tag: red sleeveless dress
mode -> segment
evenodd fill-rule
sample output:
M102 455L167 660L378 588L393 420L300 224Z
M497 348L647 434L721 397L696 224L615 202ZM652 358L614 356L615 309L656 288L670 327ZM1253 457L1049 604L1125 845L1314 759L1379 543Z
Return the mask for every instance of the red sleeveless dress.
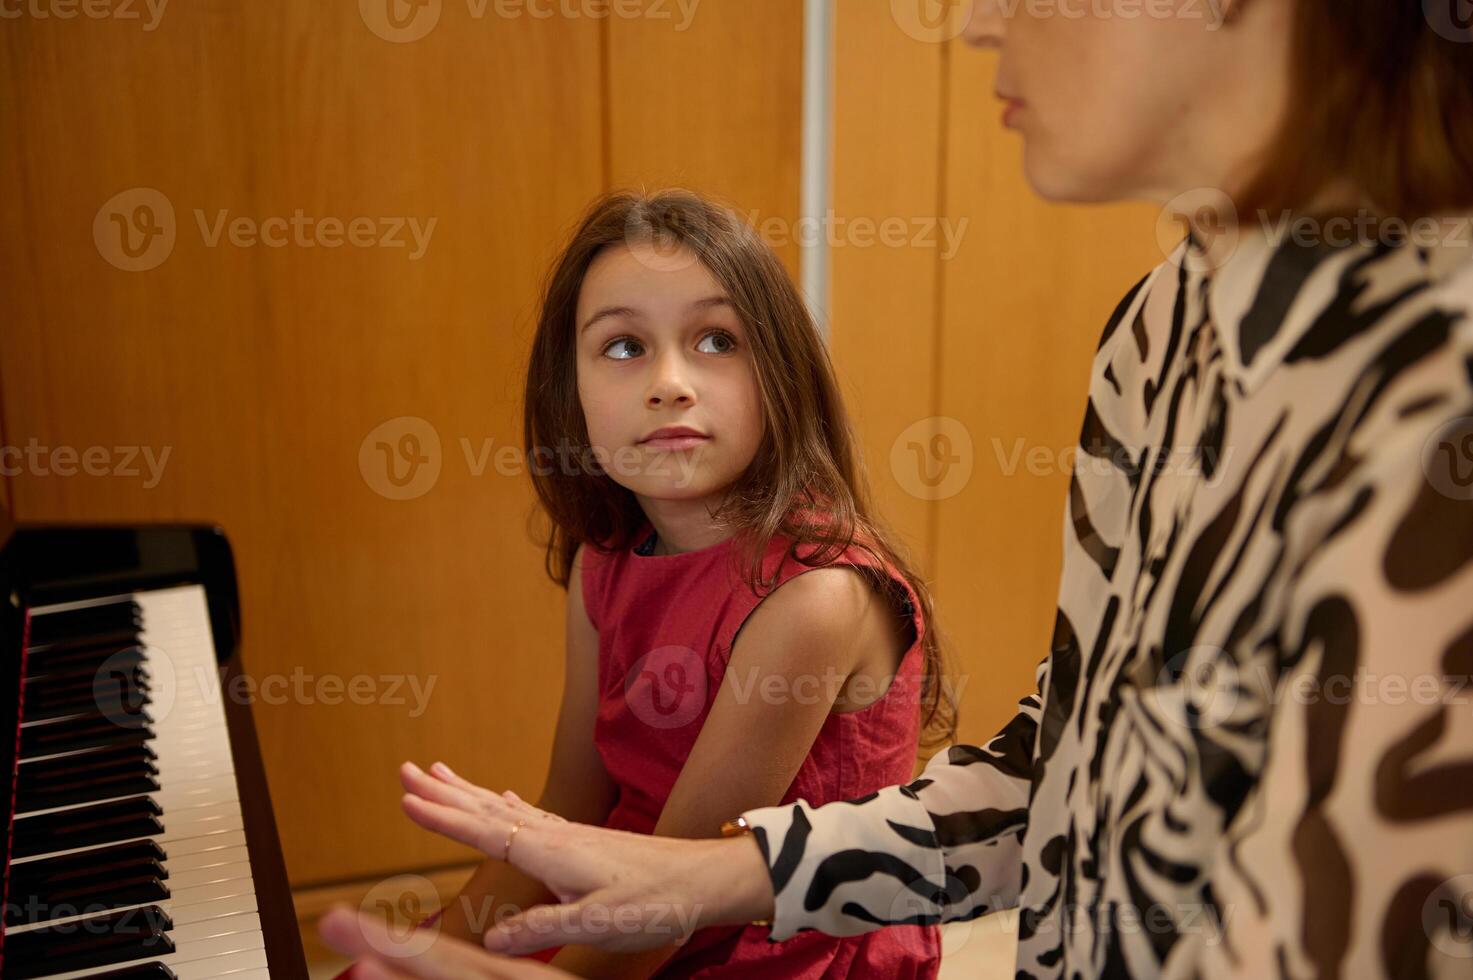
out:
M599 636L600 701L593 739L607 770L621 792L604 826L650 834L718 693L737 633L761 600L742 579L735 537L701 550L667 556L647 553L655 538L647 520L630 549L585 548L582 577L584 603ZM708 978L768 980L883 976L889 980L936 977L942 952L937 926L897 926L843 939L807 931L780 943L769 943L767 927L747 926L700 929L655 975L660 978ZM912 617L916 637L884 695L860 710L829 715L781 803L804 799L814 804L854 798L912 779L919 732L923 618L910 584L886 565L898 610ZM777 535L764 556L764 578L780 565L778 585L811 569L785 555L790 540ZM835 564L875 566L874 558L851 546Z

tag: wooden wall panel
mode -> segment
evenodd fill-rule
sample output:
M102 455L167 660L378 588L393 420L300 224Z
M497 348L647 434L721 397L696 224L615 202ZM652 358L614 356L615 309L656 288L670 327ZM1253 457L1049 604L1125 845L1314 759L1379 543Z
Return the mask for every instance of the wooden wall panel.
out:
M972 50L952 41L946 191L948 214L971 221L960 252L943 274L943 329L937 374L940 414L958 420L971 436L972 474L963 491L938 502L935 568L939 606L951 630L964 674L962 738L974 741L990 738L1032 688L1034 669L1047 653L1054 621L1070 460L1083 416L1090 363L1107 318L1125 291L1163 258L1154 238L1156 208L1141 204L1088 207L1049 205L1031 192L1021 172L1021 137L996 123L1001 108L990 98L997 54Z
M258 677L372 677L373 704L347 704L345 691L305 684L284 703L255 705L290 873L298 885L467 859L467 852L412 828L398 812L397 761L445 755L474 776L535 795L544 770L561 683L561 599L524 527L531 500L525 475L473 474L458 440L517 446L520 385L537 283L568 223L602 186L602 121L597 100L600 24L591 20L473 17L469 6L445 3L439 24L419 41L395 44L371 32L355 3L273 2L171 4L155 32L116 22L23 19L5 25L0 176L11 218L0 233L6 313L3 377L8 439L51 446L142 446L171 453L156 487L132 477L25 472L13 484L21 517L62 520L218 520L235 542L243 596L246 665ZM223 209L231 216L394 217L437 221L426 252L412 261L406 248L210 246L196 225L196 208L211 225ZM93 240L94 216L116 192L142 186L160 191L174 208L175 247L159 267L131 273L107 264ZM387 500L360 471L360 447L378 424L401 415L422 418L439 432L439 482L416 500ZM422 714L403 678L434 685Z
M961 696L961 739L980 742L992 736L1031 687L1034 668L1047 652L1057 592L1066 473L1058 461L1078 437L1089 364L1103 324L1124 290L1161 259L1154 237L1154 209L1142 205L1104 208L1065 207L1044 203L1029 189L1021 170L1021 138L1001 128L991 92L996 55L945 39L922 5L908 18L903 5L841 2L837 6L836 208L843 216L938 218L940 249L839 246L834 252L832 348L864 443L870 476L882 508L912 546L936 592L937 614Z
M798 215L801 138L802 3L795 0L701 0L688 20L680 17L681 4L645 2L644 9L669 11L672 17L614 17L609 19L607 99L608 104L611 186L620 187L684 186L723 198L745 217L755 213L758 223L773 217L783 223L766 236L795 277L798 269L798 250L793 225Z
M943 46L919 42L898 30L887 3L840 3L835 24L834 216L830 226L832 282L829 333L831 351L860 441L877 510L909 549L923 576L931 573L935 508L906 443L915 441L915 428L936 414L935 360L939 327L939 284L948 251L941 231L941 158L945 121L942 114Z

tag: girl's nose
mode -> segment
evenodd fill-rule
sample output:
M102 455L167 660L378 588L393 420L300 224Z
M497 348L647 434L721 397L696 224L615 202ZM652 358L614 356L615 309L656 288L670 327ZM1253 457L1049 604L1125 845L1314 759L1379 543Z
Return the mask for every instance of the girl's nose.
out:
M982 48L995 48L1001 46L1006 30L1006 19L1002 2L998 0L971 0L971 10L969 19L963 33L964 40L971 46Z
M694 402L694 392L686 376L685 367L678 357L668 356L656 360L654 373L651 380L647 394L647 404L651 407L672 404L688 404Z

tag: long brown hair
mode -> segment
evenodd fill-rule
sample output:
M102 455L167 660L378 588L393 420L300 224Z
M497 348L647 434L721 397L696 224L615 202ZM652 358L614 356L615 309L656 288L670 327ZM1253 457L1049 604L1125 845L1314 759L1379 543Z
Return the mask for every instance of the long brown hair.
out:
M589 461L587 432L577 389L575 340L577 303L585 275L596 256L609 246L641 244L688 248L721 284L746 329L767 430L751 463L725 493L712 521L736 535L746 581L759 596L774 587L776 578L763 579L763 559L775 534L791 538L785 554L810 567L826 566L852 545L894 568L914 590L923 618L922 746L951 742L957 731L957 707L948 680L930 592L897 539L872 512L867 482L857 460L856 444L825 345L802 298L776 255L733 210L690 191L675 189L652 193L614 192L592 203L551 269L545 286L527 373L524 409L524 440L541 509L550 521L545 560L548 575L566 589L576 549L584 543L606 548L629 548L645 517L633 493ZM566 462L568 451L584 454L578 466L538 464L553 451ZM884 595L890 589L888 576L861 570Z
M1342 182L1368 197L1379 214L1411 220L1436 213L1473 207L1473 25L1459 21L1455 0L1437 0L1431 4L1377 0L1296 0L1291 43L1290 107L1250 186L1235 203L1240 211L1302 209L1333 182Z

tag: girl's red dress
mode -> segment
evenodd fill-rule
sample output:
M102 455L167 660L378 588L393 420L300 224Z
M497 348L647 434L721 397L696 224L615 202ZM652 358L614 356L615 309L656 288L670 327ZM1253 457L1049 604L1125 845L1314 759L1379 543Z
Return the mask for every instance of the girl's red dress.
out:
M608 772L619 788L618 800L603 826L647 834L651 833L719 690L737 634L761 599L744 581L735 537L701 550L669 555L644 554L655 541L648 520L635 538L639 546L615 550L585 547L582 569L583 598L589 617L599 634L599 707L593 739ZM844 939L806 931L780 943L769 943L767 927L712 927L697 932L655 975L660 978L709 978L766 980L855 977L935 978L942 946L937 926L895 926ZM860 710L829 715L781 803L804 799L813 804L850 799L912 779L919 733L924 621L913 590L895 570L886 564L897 611L912 618L916 635L885 694ZM776 587L811 569L785 553L791 540L775 535L764 557L764 579L779 568ZM852 545L834 564L877 567L874 558ZM762 697L761 678L732 678L751 697ZM839 677L814 679L818 686L842 683ZM794 688L793 697L813 696L817 691ZM800 554L811 555L811 546L800 546ZM700 776L720 780L719 772Z

